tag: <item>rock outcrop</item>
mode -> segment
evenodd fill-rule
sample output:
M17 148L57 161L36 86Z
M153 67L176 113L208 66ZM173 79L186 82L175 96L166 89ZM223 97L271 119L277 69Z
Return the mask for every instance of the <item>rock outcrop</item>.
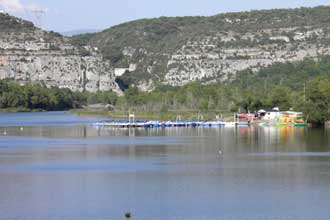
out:
M325 33L322 29L314 27L305 27L303 32L299 26L294 28L262 30L254 33L250 32L243 34L233 32L224 34L218 33L211 37L206 37L197 41L188 41L183 47L172 54L167 62L167 70L165 73L164 82L173 85L180 86L193 81L201 81L208 82L232 80L237 72L249 69L256 71L260 69L271 65L275 63L296 62L308 58L315 59L330 54L330 45L326 42L330 40L330 33ZM241 46L223 47L216 46L226 43L230 39L230 43L234 45L236 43ZM267 44L260 42L262 41L267 42ZM244 45L243 41L247 41Z
M114 70L109 61L105 61L102 56L95 51L96 49L87 46L83 48L76 47L67 42L61 35L51 32L47 32L34 27L32 23L12 17L6 14L0 14L0 23L3 27L0 31L0 79L11 79L23 84L29 82L38 82L48 87L55 86L62 88L69 88L76 91L87 91L94 92L99 91L118 90L118 86L115 82Z
M22 83L38 81L46 86L66 87L75 90L85 90L93 92L100 90L113 90L120 93L119 86L126 89L128 85L134 85L145 91L153 90L157 85L162 84L181 86L193 81L200 81L204 83L219 82L225 82L235 80L238 72L249 69L253 71L278 63L301 61L306 58L317 59L322 56L330 54L330 7L317 7L283 10L270 10L222 14L209 17L186 17L146 19L130 22L116 26L98 33L65 38L58 34L51 32L46 32L34 27L32 23L15 18L5 14L0 14L0 79L13 79Z
M237 72L248 69L255 71L276 63L301 61L306 58L317 59L322 56L330 54L330 7L318 7L283 10L270 10L222 14L210 17L183 17L171 18L163 17L156 19L144 19L119 25L91 36L88 45L100 48L103 54L116 54L116 56L109 56L114 67L128 70L130 65L135 65L134 71L121 72L120 77L129 84L134 84L144 90L151 90L158 83L180 86L193 81L200 81L207 83L218 81L222 82L235 79Z

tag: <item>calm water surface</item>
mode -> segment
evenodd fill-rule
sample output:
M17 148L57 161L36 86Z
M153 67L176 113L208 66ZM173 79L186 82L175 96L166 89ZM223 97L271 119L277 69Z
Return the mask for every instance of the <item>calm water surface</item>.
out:
M115 220L124 219L123 213L130 211L133 215L133 219L146 220L156 219L193 220L216 219L223 220L265 220L269 219L284 220L324 220L330 218L330 132L326 130L316 130L300 128L222 128L158 129L153 130L137 129L102 129L91 126L99 119L77 117L61 112L53 113L30 113L0 114L0 220Z

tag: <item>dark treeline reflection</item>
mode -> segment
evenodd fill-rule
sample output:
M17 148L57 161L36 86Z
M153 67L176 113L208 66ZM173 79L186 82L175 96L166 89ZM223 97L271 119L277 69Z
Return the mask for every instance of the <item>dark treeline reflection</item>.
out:
M282 127L194 128L144 129L119 129L94 127L86 123L77 124L77 119L70 116L52 113L51 117L45 118L43 113L33 113L43 124L30 125L31 115L21 117L14 113L13 118L20 118L16 126L0 126L0 188L0 208L0 219L41 220L58 220L123 219L123 213L128 211L139 219L156 219L163 220L172 219L189 220L212 219L239 219L251 220L262 219L272 219L287 220L289 215L293 219L327 219L330 194L329 188L330 178L330 130L319 129ZM73 121L73 125L66 125L67 121ZM58 123L53 125L55 115Z

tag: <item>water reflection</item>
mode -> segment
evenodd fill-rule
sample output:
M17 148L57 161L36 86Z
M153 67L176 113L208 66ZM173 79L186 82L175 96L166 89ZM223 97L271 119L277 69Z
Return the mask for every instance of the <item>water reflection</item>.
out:
M0 136L7 137L24 137L62 139L76 139L79 145L84 140L99 138L103 140L115 140L119 137L123 138L130 137L128 140L138 140L139 137L150 137L150 139L157 137L170 138L178 137L181 139L187 138L194 139L198 144L203 145L209 140L218 142L220 147L234 149L240 148L240 146L257 148L267 152L271 149L275 151L306 151L324 150L324 146L328 146L330 139L329 130L322 130L303 128L283 127L279 128L273 127L251 127L229 128L169 128L149 129L139 128L121 129L101 127L96 127L85 125L80 125L76 126L48 126L8 127L0 127ZM67 140L72 144L74 141Z
M215 157L228 158L245 155L250 157L255 156L259 161L261 156L267 157L276 156L281 158L297 156L325 157L329 154L330 148L328 131L299 128L252 127L234 128L187 128L159 129L120 129L95 127L83 125L77 126L58 126L10 127L0 127L0 135L4 136L0 139L0 157L6 157L10 153L17 157L16 151L24 152L20 157L27 154L38 155L42 154L56 158L62 158L73 157L78 158L84 155L92 155L95 159L116 156L140 157L161 156L175 157L183 155L190 160L190 156L198 157L206 155Z
M121 219L126 211L131 211L137 219L194 219L245 219L249 220L262 219L327 219L330 194L330 144L329 131L304 128L245 127L241 128L197 128L149 129L118 129L93 127L87 124L80 124L71 126L58 125L46 126L39 125L33 126L0 127L0 187L6 190L0 190L0 219L41 220L59 220Z

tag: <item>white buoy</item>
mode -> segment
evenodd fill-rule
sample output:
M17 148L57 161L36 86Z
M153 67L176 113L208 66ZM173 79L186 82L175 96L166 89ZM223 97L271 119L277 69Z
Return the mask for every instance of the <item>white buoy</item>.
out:
M4 134L5 137L7 134L7 132L5 130L3 134Z
M19 129L22 131L25 129L22 127Z
M223 155L223 153L220 149L219 151L219 154L222 155Z

